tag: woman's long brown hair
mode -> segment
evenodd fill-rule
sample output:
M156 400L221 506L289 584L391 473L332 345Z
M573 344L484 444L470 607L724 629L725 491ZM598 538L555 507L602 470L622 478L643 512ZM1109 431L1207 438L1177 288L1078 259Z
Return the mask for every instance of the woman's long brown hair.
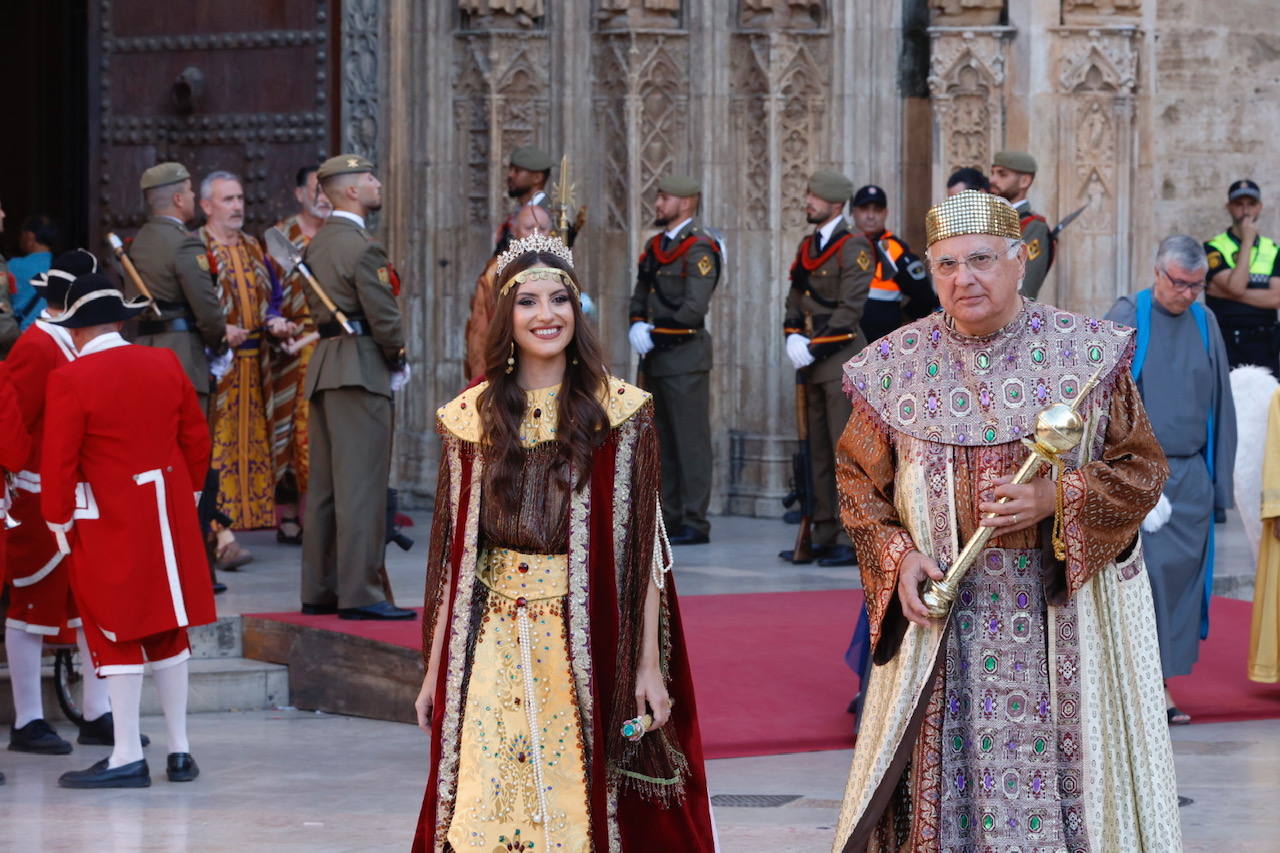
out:
M478 401L486 452L485 489L503 506L514 512L518 507L515 491L523 461L518 431L526 408L526 393L516 380L516 372L506 373L514 339L514 305L520 288L513 286L504 294L501 289L518 273L535 266L562 269L577 283L577 277L568 264L554 254L530 252L510 262L494 285L499 295L488 333L484 354L487 385ZM608 381L602 351L594 329L583 316L580 299L574 288L567 288L574 317L574 336L566 348L566 366L557 404L560 463L560 486L567 489L575 474L578 489L587 483L593 449L604 440L608 419L600 399Z

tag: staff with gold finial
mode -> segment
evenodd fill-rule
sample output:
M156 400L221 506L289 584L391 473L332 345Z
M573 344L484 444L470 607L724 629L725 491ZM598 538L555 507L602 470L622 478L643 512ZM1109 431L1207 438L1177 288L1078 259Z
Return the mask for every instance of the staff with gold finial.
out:
M587 209L586 205L579 207L572 222L570 220L570 209L575 205L576 185L572 178L569 156L564 154L560 163L559 178L555 186L553 210L557 213L556 229L562 239L571 249L577 236L585 226Z

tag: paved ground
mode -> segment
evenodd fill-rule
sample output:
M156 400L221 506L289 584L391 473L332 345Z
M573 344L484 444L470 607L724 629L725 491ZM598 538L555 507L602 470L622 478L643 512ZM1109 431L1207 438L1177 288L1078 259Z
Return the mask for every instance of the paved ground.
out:
M426 774L426 738L411 726L289 710L198 715L191 719L191 741L205 774L195 783L177 786L163 780L163 722L149 718L143 726L157 742L149 751L155 785L146 791L69 792L55 787L58 773L86 766L106 754L106 748L80 748L70 756L53 758L0 753L0 767L9 778L0 792L0 850L129 853L136 851L356 851L408 849ZM1181 809L1187 851L1258 853L1280 851L1280 721L1187 726L1173 731L1181 794L1192 801ZM850 759L848 750L710 762L709 771L722 850L827 851ZM713 544L677 550L677 579L683 594L837 588L855 585L854 570L790 566L776 561L775 552L789 543L795 528L759 519L716 518ZM296 608L297 550L275 545L269 533L250 533L243 539L261 558L244 571L225 576L232 590L219 601L222 614ZM427 518L420 515L413 533L420 542L410 554L393 551L390 570L401 604L420 604ZM1235 519L1220 534L1220 574L1245 579L1253 572ZM786 802L779 806L743 805L740 795L772 795Z

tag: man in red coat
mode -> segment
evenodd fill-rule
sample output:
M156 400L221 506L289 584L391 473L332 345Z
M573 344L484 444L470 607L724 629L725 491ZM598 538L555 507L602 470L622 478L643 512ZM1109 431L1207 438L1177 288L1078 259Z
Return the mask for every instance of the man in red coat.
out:
M66 773L58 781L64 788L147 787L150 772L141 750L138 719L144 662L150 661L166 722L169 751L167 769L169 781L190 781L199 773L187 743L186 720L189 648L186 627L213 622L216 616L196 509L196 491L209 465L210 438L195 390L175 355L170 350L129 345L119 334L122 323L143 309L126 303L120 291L104 274L92 273L75 279L65 298L65 312L56 323L70 330L79 358L50 374L44 422L41 499L44 516L64 552L73 553L72 583L96 673L106 679L114 717L114 746L111 756L85 770Z
M9 604L5 630L5 643L15 714L8 747L14 751L55 755L67 754L73 749L44 718L41 685L41 666L45 640L63 643L79 642L84 660L90 660L71 593L69 568L40 512L40 460L46 385L50 372L76 358L69 331L50 322L60 315L66 290L77 276L98 270L96 257L81 248L59 256L47 271L30 282L49 307L18 339L6 360L31 444L25 460L13 469L14 485L10 514L17 526L7 534L5 544ZM114 736L105 681L91 677L84 679L83 717L79 740L80 744L111 744Z
M4 557L3 538L7 533L8 519L11 498L8 487L8 475L20 469L30 449L30 439L24 424L16 393L11 383L7 365L0 361L0 470L0 514L0 577L4 574ZM4 775L0 772L0 784L4 783Z

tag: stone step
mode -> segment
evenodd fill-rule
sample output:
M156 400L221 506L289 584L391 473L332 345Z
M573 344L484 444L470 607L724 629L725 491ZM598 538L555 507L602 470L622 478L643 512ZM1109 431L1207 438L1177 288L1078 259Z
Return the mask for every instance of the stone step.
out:
M241 619L240 615L220 617L216 622L189 629L188 634L192 655L194 659L211 658L236 658L243 657L242 631Z
M271 709L289 705L288 667L237 657L192 658L190 669L189 713ZM43 668L44 715L51 720L64 720L54 689L54 668L51 662ZM0 666L0 724L10 724L13 719L12 697L7 666ZM144 685L142 696L142 714L161 714L158 696L154 689Z

